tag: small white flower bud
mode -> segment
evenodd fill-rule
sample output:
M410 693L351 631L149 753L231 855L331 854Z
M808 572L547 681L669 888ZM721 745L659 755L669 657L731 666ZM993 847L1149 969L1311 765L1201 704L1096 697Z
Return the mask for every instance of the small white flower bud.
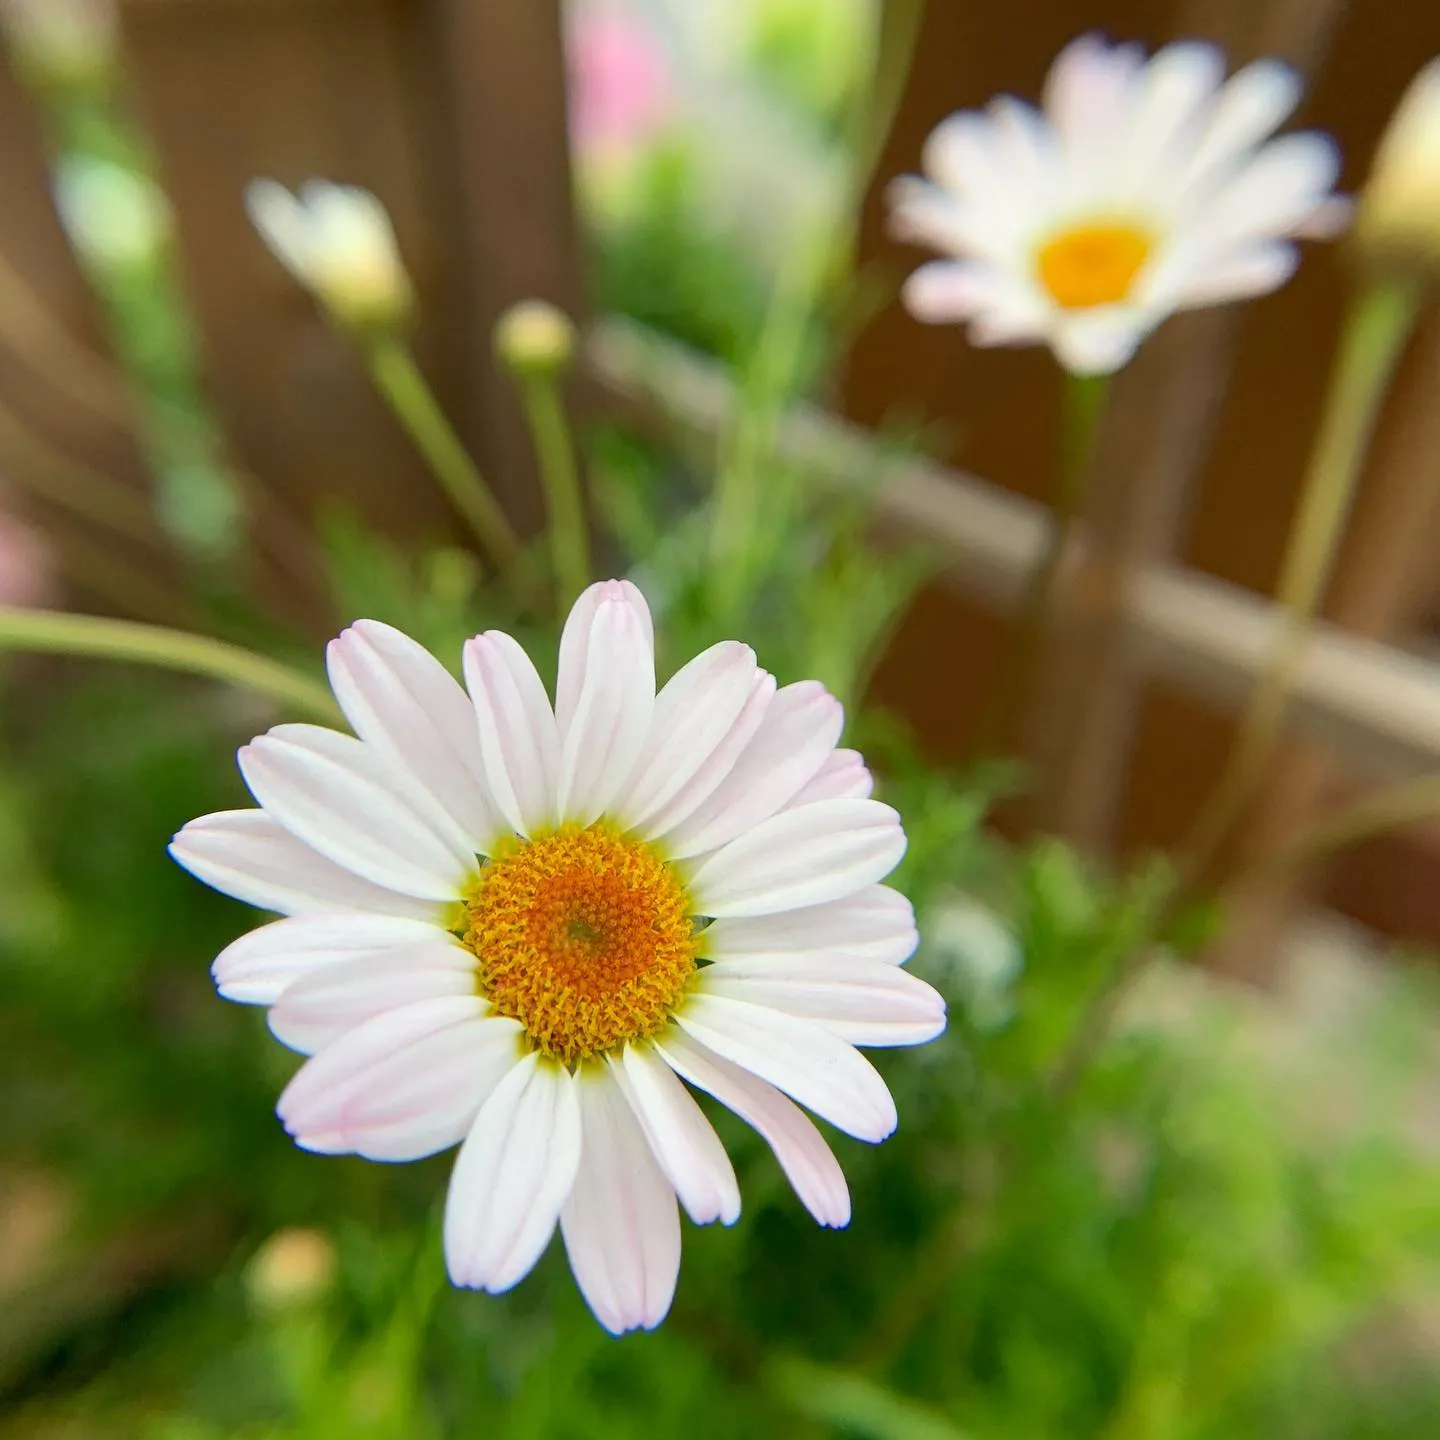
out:
M567 367L573 355L575 343L575 326L567 314L552 303L536 298L517 303L502 315L496 326L495 345L502 362L514 373L522 375L554 375Z
M1418 263L1440 268L1440 59L1433 60L1421 71L1405 93L1381 141L1368 180L1360 196L1354 235L1358 247L1373 258L1387 263Z
M411 310L413 291L401 258L389 216L381 202L368 190L319 180L306 182L297 195L270 180L256 180L246 188L246 210L259 235L277 259L343 323L360 328L392 328L404 322Z

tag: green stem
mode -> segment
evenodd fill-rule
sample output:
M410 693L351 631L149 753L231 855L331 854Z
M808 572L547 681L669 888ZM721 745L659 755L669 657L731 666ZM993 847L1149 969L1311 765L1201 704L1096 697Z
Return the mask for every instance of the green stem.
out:
M1385 279L1370 282L1356 297L1347 317L1331 378L1326 407L1303 486L1299 512L1289 537L1276 597L1285 614L1282 630L1268 665L1252 693L1220 779L1179 852L1179 868L1187 889L1203 882L1218 851L1263 782L1267 765L1280 736L1291 693L1363 469L1363 463L1389 382L1419 312L1419 295L1413 283Z
M867 93L852 111L850 148L854 161L854 186L857 199L868 187L879 164L905 90L924 19L926 0L883 0L876 29L875 60Z
M1085 497L1087 476L1096 433L1109 391L1109 377L1066 374L1063 389L1059 478L1052 518L1041 557L1029 575L1019 609L1019 634L1007 657L1007 662L995 699L979 727L973 753L981 757L1004 744L1031 687L1049 629L1058 577Z
M323 684L276 661L224 641L158 626L106 618L0 606L0 649L51 653L146 664L201 675L245 688L329 722L338 718L338 708Z
M1341 850L1405 827L1440 817L1440 776L1431 776L1394 785L1359 801L1331 820L1321 823L1299 835L1291 845L1259 863L1256 868L1261 873L1293 870L1325 858Z
M554 372L533 369L520 376L522 394L536 452L550 520L550 539L558 612L562 617L591 580L589 523L573 439Z
M521 562L520 540L490 488L445 415L409 350L397 339L386 337L371 341L364 350L371 377L444 490L494 560L505 569L515 574Z

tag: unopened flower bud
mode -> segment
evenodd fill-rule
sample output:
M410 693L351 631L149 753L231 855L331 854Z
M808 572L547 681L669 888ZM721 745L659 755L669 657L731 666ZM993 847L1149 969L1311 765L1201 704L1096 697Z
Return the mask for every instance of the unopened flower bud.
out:
M1440 59L1432 60L1411 83L1382 138L1368 181L1360 196L1354 236L1363 254L1382 263L1420 265L1440 269Z
M521 375L554 375L566 369L573 355L575 344L575 326L567 314L552 303L536 298L517 303L502 315L495 330L495 347L502 361L512 372Z
M34 84L58 88L87 88L105 79L114 67L118 43L118 19L115 0L0 0L0 26L17 69Z
M336 1266L335 1250L329 1238L315 1229L289 1228L275 1233L259 1248L246 1270L246 1285L253 1303L263 1310L278 1311L298 1308L318 1301L330 1290Z
M277 259L343 323L362 329L391 329L405 322L410 312L414 294L403 264L388 214L378 198L365 189L316 180L304 183L297 196L271 180L257 180L246 187L246 210L259 235Z

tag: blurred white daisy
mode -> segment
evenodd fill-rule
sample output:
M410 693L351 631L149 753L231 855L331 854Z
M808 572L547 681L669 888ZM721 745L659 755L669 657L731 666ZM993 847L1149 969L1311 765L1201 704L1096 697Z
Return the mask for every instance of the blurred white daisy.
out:
M918 942L910 903L881 883L906 846L898 814L870 798L871 778L858 753L838 748L842 707L816 682L777 687L746 645L727 641L700 654L655 693L651 615L634 585L607 581L584 592L564 626L555 707L520 644L499 631L471 639L463 656L469 696L430 654L393 628L362 620L330 645L331 685L359 739L315 726L282 725L240 750L240 768L261 808L206 816L184 827L170 847L179 862L217 889L285 917L237 940L215 960L214 977L226 998L270 1006L271 1030L310 1058L280 1097L279 1116L302 1147L395 1162L461 1145L447 1200L444 1249L454 1283L500 1293L530 1271L559 1223L573 1271L596 1316L612 1331L655 1326L668 1311L680 1264L679 1202L696 1223L733 1222L741 1209L735 1175L717 1136L684 1083L712 1094L765 1137L805 1206L823 1226L846 1225L851 1207L840 1165L797 1102L852 1136L878 1143L897 1123L890 1092L856 1045L911 1045L945 1028L941 996L900 967Z
M295 194L272 180L254 180L245 189L245 205L248 216L266 246L291 274L347 324L390 326L404 319L411 307L412 291L387 210L374 193L359 187L318 180L306 181Z
M979 345L1049 343L1064 366L1077 373L1109 373L1125 364L1146 335L1173 312L1264 294L1282 285L1298 264L1294 237L1333 233L1345 209L1330 193L1339 169L1334 142L1317 132L1269 138L1297 105L1301 87L1294 73L1276 61L1256 61L1225 81L1222 52L1200 41L1171 44L1146 61L1140 48L1086 35L1066 47L1051 67L1040 112L1008 95L993 99L984 112L957 112L935 128L922 153L926 178L903 176L891 188L891 228L898 237L937 249L949 258L923 265L906 282L903 300L915 317L931 323L968 322L970 338Z

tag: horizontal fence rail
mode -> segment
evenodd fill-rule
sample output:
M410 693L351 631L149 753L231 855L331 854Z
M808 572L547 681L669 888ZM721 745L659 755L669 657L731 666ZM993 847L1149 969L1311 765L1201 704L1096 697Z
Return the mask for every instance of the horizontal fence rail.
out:
M775 442L777 459L840 491L871 493L880 521L935 548L941 559L943 580L959 592L997 611L1013 610L1043 546L1049 512L1042 505L920 456L897 457L864 430L812 406L798 406L779 422ZM1440 771L1440 665L1321 623L1314 628L1294 689L1289 717L1292 728L1325 744L1355 774L1390 781ZM1275 649L1284 617L1267 598L1196 571L1168 566L1141 572L1126 599L1126 639L1144 675L1165 681L1226 713L1238 710ZM649 425L668 424L703 440L723 434L736 403L735 385L725 368L620 317L604 317L590 327L584 348L590 379L607 402Z

